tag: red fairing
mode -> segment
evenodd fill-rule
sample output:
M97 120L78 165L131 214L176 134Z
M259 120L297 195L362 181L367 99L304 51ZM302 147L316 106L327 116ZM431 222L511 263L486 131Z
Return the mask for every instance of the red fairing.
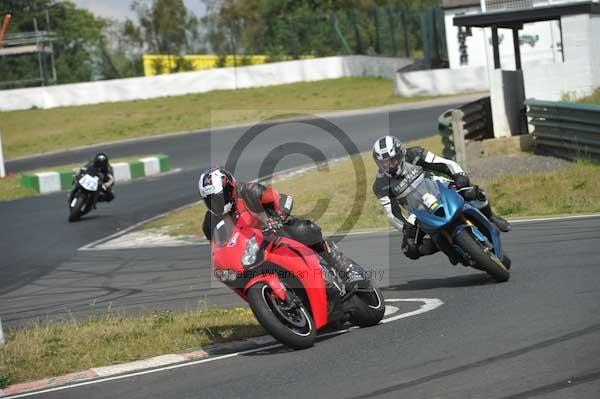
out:
M328 321L328 307L326 289L318 256L311 249L296 241L288 238L278 237L274 243L268 245L264 252L264 261L274 264L295 277L301 282L306 291L312 315L317 329L325 326ZM254 236L259 246L264 241L263 234L256 226L257 221L250 212L245 212L240 214L227 242L221 246L213 245L212 250L213 267L215 271L233 271L243 274L245 270L240 262L248 241ZM263 274L254 277L246 283L243 291L235 290L243 299L247 299L246 294L247 289L259 281L263 281L269 285L281 300L285 299L285 290L277 274Z
M250 280L246 285L244 289L244 295L247 295L247 290L254 285L259 282L265 282L272 290L275 295L282 301L286 300L286 292L285 288L277 276L272 274L263 274L265 275L260 275Z
M307 294L310 303L311 311L317 329L326 325L328 321L328 307L326 290L322 272L318 257L313 251L304 245L294 240L287 238L280 238L277 243L266 255L266 260L293 274L302 284Z

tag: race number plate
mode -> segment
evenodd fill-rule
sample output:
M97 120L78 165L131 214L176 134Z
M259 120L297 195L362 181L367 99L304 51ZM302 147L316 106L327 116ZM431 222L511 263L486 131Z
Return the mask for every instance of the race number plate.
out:
M85 189L89 191L97 191L98 189L98 177L93 177L87 174L86 174L79 180L79 184Z

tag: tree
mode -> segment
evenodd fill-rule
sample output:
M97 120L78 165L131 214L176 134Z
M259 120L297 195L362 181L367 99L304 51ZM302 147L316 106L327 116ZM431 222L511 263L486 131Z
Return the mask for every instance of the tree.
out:
M189 13L182 0L135 0L131 8L137 12L140 23L140 29L138 33L129 29L129 33L133 33L144 39L145 46L151 51L158 54L178 55L194 46L194 42L198 35L198 21L194 16Z
M439 6L440 0L206 0L208 13L202 21L207 30L207 38L215 52L222 54L228 53L247 54L265 54L274 59L291 56L295 58L302 55L323 56L338 54L359 53L398 55L400 37L414 49L423 45L420 39L420 13L423 9ZM401 27L406 19L409 33L405 34Z

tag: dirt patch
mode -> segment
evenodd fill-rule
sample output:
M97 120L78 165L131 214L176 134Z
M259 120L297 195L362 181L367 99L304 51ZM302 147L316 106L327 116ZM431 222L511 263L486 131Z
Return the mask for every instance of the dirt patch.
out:
M550 156L536 155L525 150L531 149L530 136L518 136L504 139L495 139L480 141L470 141L466 143L467 155L467 170L473 181L484 179L492 179L505 176L526 174L538 172L547 172L568 167L573 164L569 161Z
M513 175L519 175L537 172L547 172L569 167L572 163L565 160L548 156L544 156L527 153L520 154L483 157L467 159L468 163L467 168L473 181L480 179L491 179Z

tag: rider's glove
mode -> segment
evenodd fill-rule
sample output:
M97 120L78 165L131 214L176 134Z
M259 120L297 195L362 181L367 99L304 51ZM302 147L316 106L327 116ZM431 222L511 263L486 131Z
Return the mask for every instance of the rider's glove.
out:
M283 225L279 217L269 217L265 222L265 229L270 231L272 232L276 232L283 227Z
M457 189L461 189L470 186L470 182L469 178L466 174L462 173L453 176L454 181Z
M106 184L102 184L102 189L105 191L109 190L108 189L108 185Z
M276 219L278 219L281 223L285 223L289 216L289 214L282 210L277 212L276 213Z

